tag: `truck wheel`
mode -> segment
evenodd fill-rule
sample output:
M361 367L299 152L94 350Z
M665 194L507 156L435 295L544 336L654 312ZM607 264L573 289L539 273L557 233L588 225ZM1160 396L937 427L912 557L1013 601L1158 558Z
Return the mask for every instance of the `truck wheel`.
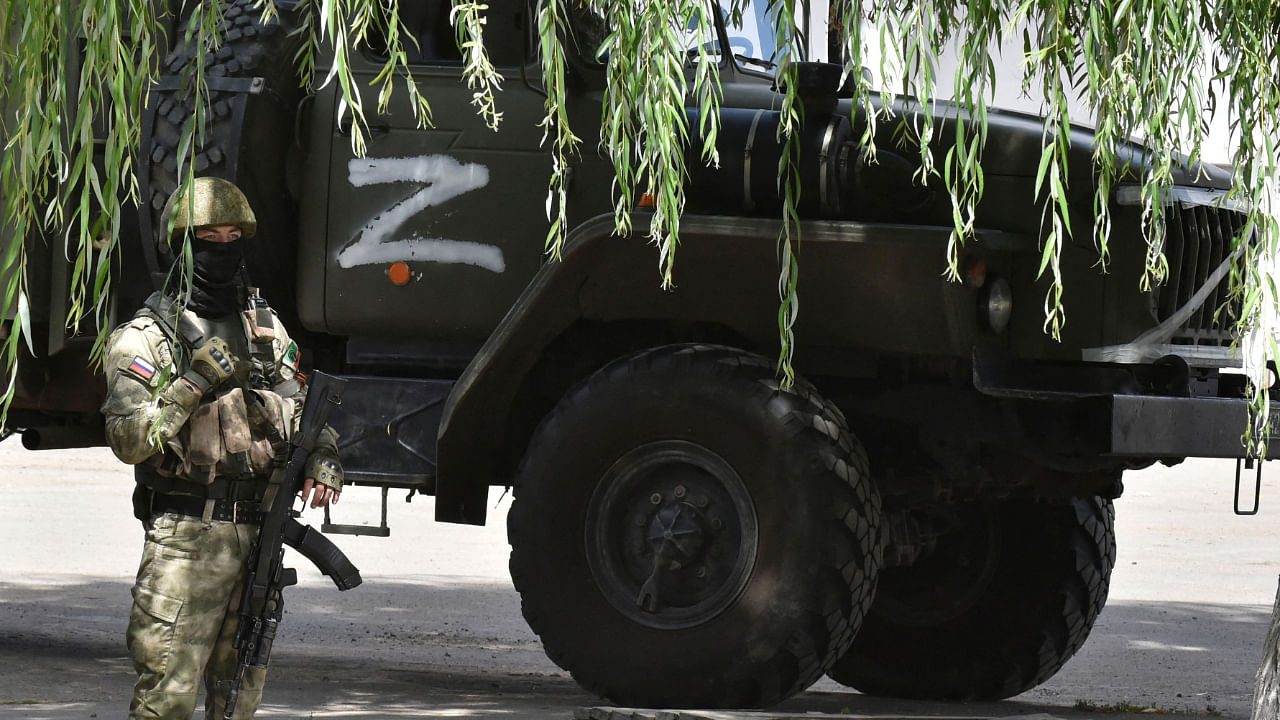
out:
M868 694L915 699L994 700L1019 694L1050 678L1082 646L1104 604L1115 559L1114 513L1111 501L1095 497L1043 503L1009 502L955 507L953 530L937 539L937 550L914 566L883 570L876 600L851 649L828 671L832 679Z
M526 620L542 640L547 655L588 690L625 705L667 707L765 707L811 685L849 645L872 599L880 561L878 495L868 479L865 453L846 429L844 418L801 380L794 391L780 389L769 360L726 347L680 345L655 349L616 361L573 388L538 427L516 477L515 501L508 517L512 575Z
M303 95L293 60L301 38L289 36L296 23L293 9L281 4L279 21L263 25L254 0L223 0L222 47L206 55L204 73L209 91L209 111L204 145L199 146L193 165L196 176L212 175L234 181L249 199L257 217L260 239L246 245L246 259L254 280L274 303L291 305L294 297L294 262L297 203L289 189L288 168L298 142L294 126L296 109ZM160 216L167 198L179 185L177 162L182 132L194 109L194 95L180 84L197 56L196 46L182 41L164 59L161 83L151 98L143 151L147 167L144 182L146 222L142 225L155 234L166 219ZM163 261L155 269L166 271Z

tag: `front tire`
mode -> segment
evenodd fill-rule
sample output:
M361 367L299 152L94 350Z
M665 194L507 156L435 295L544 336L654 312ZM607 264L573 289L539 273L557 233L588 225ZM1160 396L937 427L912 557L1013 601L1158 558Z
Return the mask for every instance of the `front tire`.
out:
M870 603L879 566L879 498L867 478L865 454L848 433L843 418L801 382L795 392L779 388L769 360L729 348L671 345L614 362L574 388L543 421L518 472L509 523L512 576L528 623L541 637L548 656L587 689L623 705L674 707L765 707L807 687L847 648Z
M1105 602L1116 555L1112 501L1090 496L1050 502L1005 502L947 507L953 529L937 539L935 552L915 565L882 571L877 599L852 647L828 672L833 679L868 694L912 699L991 700L1006 698L1035 687L1056 673L1083 644Z

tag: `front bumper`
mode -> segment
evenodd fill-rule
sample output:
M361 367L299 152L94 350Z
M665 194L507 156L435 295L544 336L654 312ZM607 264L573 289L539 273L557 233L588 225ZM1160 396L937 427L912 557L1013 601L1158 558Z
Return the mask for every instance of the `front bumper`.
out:
M1242 458L1247 456L1242 438L1248 424L1248 405L1245 399L1200 397L1174 397L1143 395L1116 395L1111 397L1111 454L1118 456L1162 457ZM1272 405L1270 412L1271 441L1275 440L1275 431L1280 428L1280 406Z
M1122 458L1248 458L1243 438L1249 422L1248 401L1242 397L1227 397L1190 393L1155 394L1149 391L1157 371L1148 365L1090 363L1068 364L1018 361L988 353L975 352L973 367L973 386L985 396L1011 401L1024 408L1040 408L1040 412L1025 413L1023 417L1036 418L1043 424L1048 413L1061 419L1060 435L1072 435L1078 442L1075 452ZM1273 402L1270 409L1271 442L1280 430L1280 402ZM1214 383L1215 387L1226 388L1226 383Z

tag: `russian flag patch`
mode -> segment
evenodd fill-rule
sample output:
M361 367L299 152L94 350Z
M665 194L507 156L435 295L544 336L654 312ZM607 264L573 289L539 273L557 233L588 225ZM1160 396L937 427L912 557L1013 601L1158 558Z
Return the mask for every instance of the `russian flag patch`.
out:
M155 375L156 370L147 361L140 357L135 357L127 370L148 381Z

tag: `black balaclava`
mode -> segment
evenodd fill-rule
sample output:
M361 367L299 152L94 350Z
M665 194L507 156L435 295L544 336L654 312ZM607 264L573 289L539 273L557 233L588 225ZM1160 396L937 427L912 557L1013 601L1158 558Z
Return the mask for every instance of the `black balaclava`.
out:
M239 240L225 243L211 242L192 238L193 270L192 293L188 307L200 317L209 318L221 318L232 314L239 310L240 300L235 281L243 259ZM180 283L175 272L172 282Z

